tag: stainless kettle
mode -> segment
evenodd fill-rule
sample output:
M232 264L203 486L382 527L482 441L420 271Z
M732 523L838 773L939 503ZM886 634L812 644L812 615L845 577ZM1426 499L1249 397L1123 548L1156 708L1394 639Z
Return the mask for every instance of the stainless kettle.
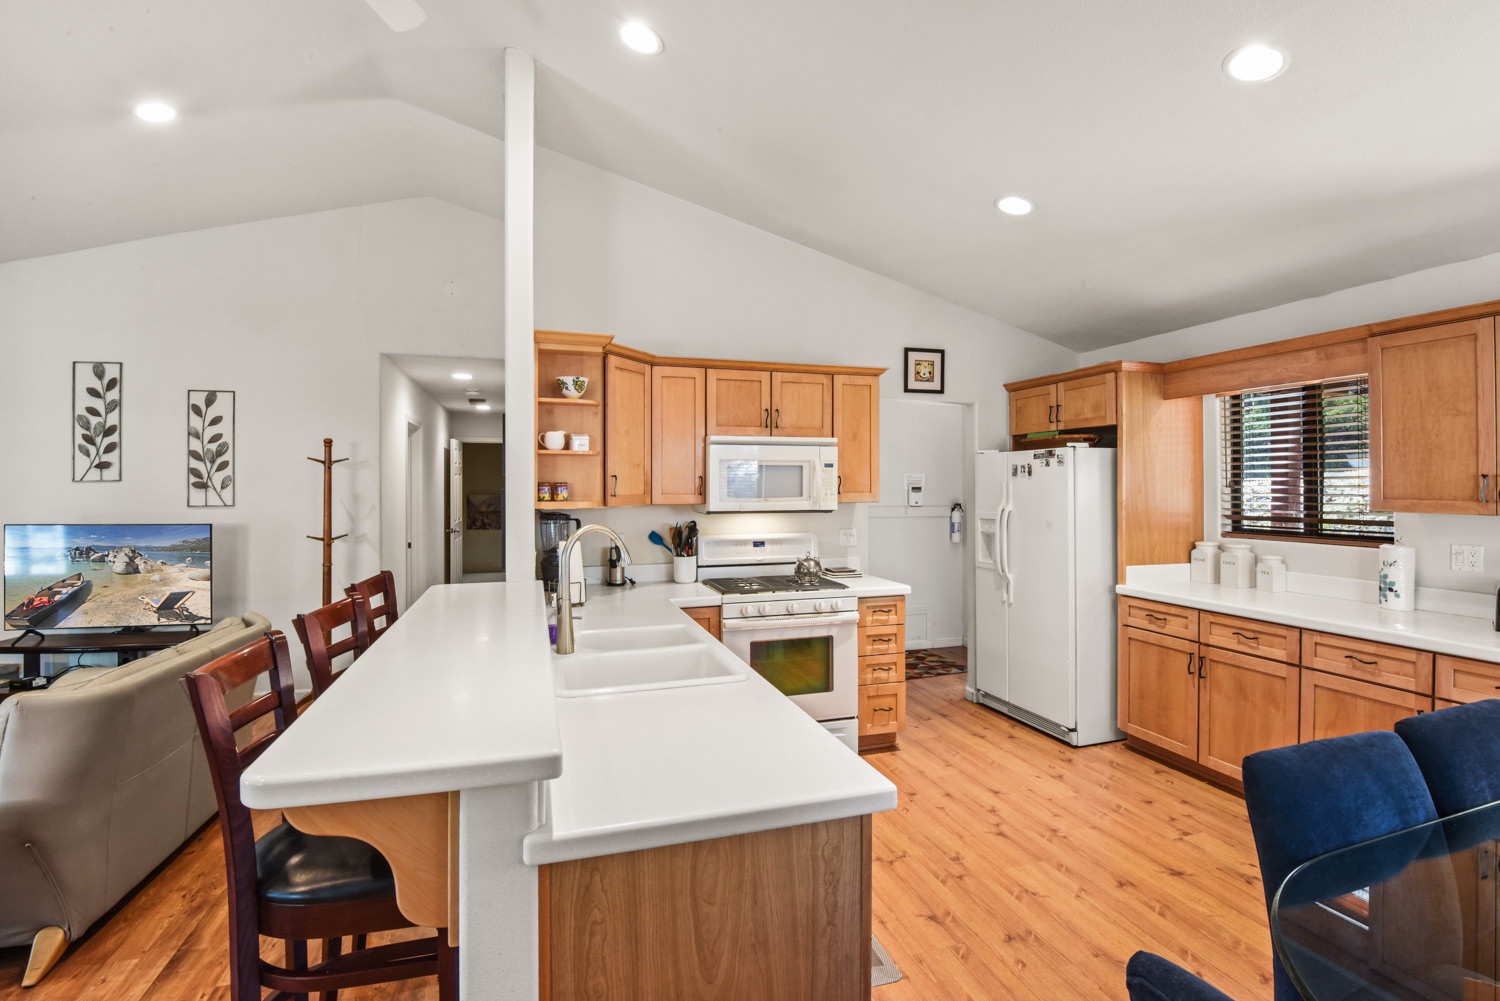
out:
M822 578L823 572L820 560L813 556L810 552L796 562L794 573L795 578L801 583L816 583Z

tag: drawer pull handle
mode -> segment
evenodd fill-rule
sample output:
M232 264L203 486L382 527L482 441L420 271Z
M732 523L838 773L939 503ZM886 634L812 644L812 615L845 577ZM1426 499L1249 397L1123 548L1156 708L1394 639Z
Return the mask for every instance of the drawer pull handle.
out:
M889 637L872 637L870 642L886 644L893 642L893 638Z
M872 711L877 712L892 712L895 710L890 707L877 707Z
M893 668L889 666L884 667L876 667L872 668L873 671L882 672L889 672L893 670Z
M1249 642L1259 642L1259 636L1257 635L1246 634L1237 630L1232 632L1232 635L1239 637Z
M1158 622L1165 623L1168 621L1166 617L1147 612L1143 614L1147 619Z
M1362 659L1352 654L1348 654L1345 659L1367 666L1376 666L1378 661Z

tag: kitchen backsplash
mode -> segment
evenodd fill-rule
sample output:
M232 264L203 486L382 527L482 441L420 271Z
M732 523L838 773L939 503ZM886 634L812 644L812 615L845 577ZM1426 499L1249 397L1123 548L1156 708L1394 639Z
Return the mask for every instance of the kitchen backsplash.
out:
M817 536L820 556L826 564L854 558L863 567L867 522L864 504L841 504L835 512L771 514L763 513L705 514L696 512L689 506L646 506L580 510L573 512L584 524L602 523L615 530L626 542L634 562L640 564L670 563L668 550L650 543L647 535L654 529L666 537L666 527L676 522L696 521L699 534L807 532ZM585 566L603 565L607 560L608 540L594 534L583 541ZM841 533L854 530L858 545L841 545Z

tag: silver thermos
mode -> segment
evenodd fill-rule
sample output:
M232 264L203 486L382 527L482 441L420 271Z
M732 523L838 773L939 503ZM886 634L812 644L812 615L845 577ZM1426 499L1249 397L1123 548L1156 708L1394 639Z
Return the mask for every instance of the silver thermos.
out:
M610 546L608 561L604 582L607 586L621 586L626 584L620 549L616 546Z

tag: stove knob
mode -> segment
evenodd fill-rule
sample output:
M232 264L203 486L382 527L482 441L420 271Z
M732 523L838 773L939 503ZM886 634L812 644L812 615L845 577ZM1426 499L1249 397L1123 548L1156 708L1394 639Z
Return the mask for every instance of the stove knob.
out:
M758 611L762 615L768 615L772 613L772 605L763 603L759 605Z
M755 606L751 604L747 603L740 606L740 610L739 614L743 617L752 617L755 613Z
M814 609L817 612L825 612L830 611L834 603L827 600L819 600L815 602Z
M789 602L785 605L784 612L787 614L795 614L800 611L800 607L797 602Z

